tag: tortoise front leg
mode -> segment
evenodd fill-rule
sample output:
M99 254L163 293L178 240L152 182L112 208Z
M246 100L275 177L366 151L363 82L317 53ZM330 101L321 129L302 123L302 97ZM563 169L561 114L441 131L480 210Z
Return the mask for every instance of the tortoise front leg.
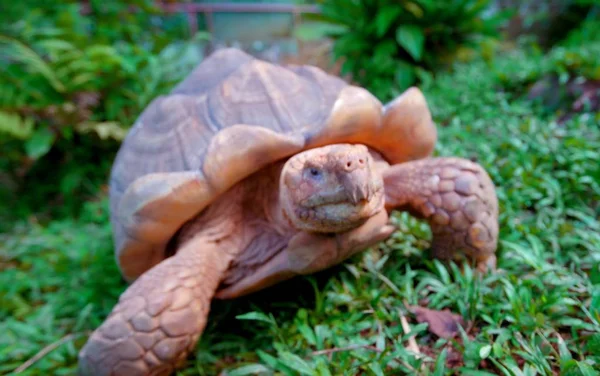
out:
M136 280L121 296L118 303L106 320L91 336L79 355L79 374L84 375L129 375L167 375L183 363L189 352L193 350L205 326L212 298L225 270L228 266L230 258L214 244L208 243L201 239L192 239L179 250L174 256L165 260L148 271Z
M452 259L460 249L476 261L480 270L484 271L489 267L494 269L496 263L495 252L497 247L498 229L498 203L493 182L481 166L468 160L457 158L430 158L392 166L383 172L386 198L386 210L406 210L418 217L427 219L433 233L432 251L434 256L441 259Z

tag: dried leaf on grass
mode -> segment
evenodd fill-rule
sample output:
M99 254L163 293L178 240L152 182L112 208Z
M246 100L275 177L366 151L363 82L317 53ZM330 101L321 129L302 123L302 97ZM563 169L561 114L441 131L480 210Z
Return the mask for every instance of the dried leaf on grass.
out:
M416 315L416 318L419 323L429 323L428 330L432 333L443 338L451 338L458 334L459 328L458 330L459 325L463 327L465 326L463 318L459 315L453 313L447 309L440 311L417 306L409 306L408 308L412 313Z

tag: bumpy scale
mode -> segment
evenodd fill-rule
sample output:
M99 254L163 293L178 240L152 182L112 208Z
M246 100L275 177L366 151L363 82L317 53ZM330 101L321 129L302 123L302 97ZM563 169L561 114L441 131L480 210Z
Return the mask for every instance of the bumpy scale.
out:
M433 235L432 251L434 256L441 259L450 259L461 254L459 249L476 260L480 270L484 271L488 268L494 269L496 264L495 251L497 246L498 228L498 204L494 186L489 176L481 166L468 160L456 158L432 158L394 166L384 171L383 175L386 188L386 206L388 210L397 209L407 209L414 215L426 219L431 227Z
M185 360L188 353L192 351L205 326L212 297L229 262L227 257L221 257L218 246L209 247L203 239L195 239L180 250L177 255L164 261L150 270L133 283L120 298L118 303L101 327L92 334L81 355L80 373L94 375L168 375Z

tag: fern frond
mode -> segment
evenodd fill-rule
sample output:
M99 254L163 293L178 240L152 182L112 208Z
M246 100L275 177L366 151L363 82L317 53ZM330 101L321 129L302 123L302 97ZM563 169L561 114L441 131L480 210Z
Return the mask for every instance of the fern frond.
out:
M12 51L12 53L8 55L8 58L23 63L33 71L43 75L57 92L63 93L65 91L65 87L55 74L50 65L46 63L42 57L35 51L23 43L13 38L0 35L0 45L3 44L13 48L8 48L7 51Z

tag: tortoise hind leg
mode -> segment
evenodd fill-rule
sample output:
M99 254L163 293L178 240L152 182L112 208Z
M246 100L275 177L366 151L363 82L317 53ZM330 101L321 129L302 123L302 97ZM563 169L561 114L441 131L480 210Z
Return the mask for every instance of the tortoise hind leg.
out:
M229 260L225 252L220 252L216 245L197 238L189 241L172 257L165 260L148 271L136 280L121 296L118 303L104 323L93 333L79 355L79 375L168 375L184 362L189 352L193 350L205 326L212 298L225 270L228 266Z
M479 269L483 271L495 268L495 254L498 236L498 203L494 185L485 170L479 165L468 160L457 158L431 158L395 165L383 172L386 198L386 209L391 210L396 209L407 210L412 214L427 220L433 233L432 251L434 256L441 259L451 259L458 255L458 251L462 251L476 261Z

